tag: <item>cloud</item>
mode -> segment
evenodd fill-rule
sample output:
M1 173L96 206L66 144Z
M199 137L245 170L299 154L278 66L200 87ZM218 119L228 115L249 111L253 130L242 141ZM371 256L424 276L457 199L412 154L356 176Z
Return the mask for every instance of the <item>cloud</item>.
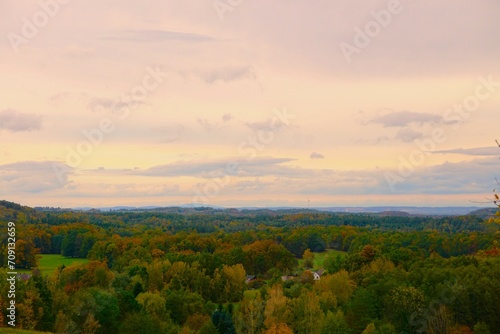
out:
M500 156L500 151L499 147L481 147L477 148L473 148L465 149L461 148L446 150L434 151L431 153L442 154L460 154L464 155L481 156Z
M262 131L260 130L267 131L271 130L274 131L278 131L288 126L287 125L286 123L276 118L272 119L268 119L264 121L246 122L243 124L254 131Z
M4 195L8 195L16 193L40 193L50 190L63 188L69 183L68 178L73 171L70 167L62 163L53 161L44 161L40 162L30 161L26 161L0 165L0 194Z
M374 118L369 121L369 123L381 124L385 127L403 127L407 126L411 124L434 124L444 122L441 116L436 115L428 113L423 113L407 111L399 111L397 112L391 112L387 114L380 116Z
M143 197L174 196L182 195L187 196L191 195L191 192L183 192L178 185L166 185L162 184L152 185L131 183L121 184L96 183L94 184L77 184L69 190L65 190L66 193L70 193L73 197L78 198L134 198L138 196ZM99 188L98 192L94 191Z
M202 127L204 131L211 131L216 129L220 127L219 126L218 124L214 124L209 121L206 119L197 119L198 124Z
M6 130L12 132L18 132L39 130L42 125L42 117L38 115L33 114L21 113L15 110L11 109L0 111L0 130Z
M397 193L432 194L438 194L483 193L487 192L495 186L495 178L498 174L498 158L488 157L490 158L480 158L468 161L456 162L452 163L446 162L442 164L416 169L410 177L404 178L395 187ZM393 175L398 175L395 170Z
M423 134L414 130L410 128L401 128L397 133L395 138L402 141L407 143L412 142L417 139L423 138Z
M120 31L110 35L100 38L104 40L126 41L149 42L181 41L188 42L200 42L211 41L215 39L206 35L194 33L189 33L165 30L127 30L123 31Z
M222 120L225 122L228 122L232 120L233 118L233 116L231 114L227 113L222 116Z
M129 102L124 101L123 99L119 100L103 97L97 97L92 99L88 102L87 107L93 112L98 112L103 110L107 110L115 113L120 111L124 108L129 108L130 106ZM144 101L134 100L133 104L144 104Z
M311 152L310 158L313 159L324 159L325 157L325 156L319 153L315 152L313 152L312 154Z
M218 82L222 82L227 83L243 79L248 79L255 80L256 78L255 69L251 66L236 66L234 67L230 67L215 69L200 71L197 72L196 75L208 84L213 84Z
M262 181L258 178L257 178L253 180L247 180L239 182L237 182L234 186L234 190L241 193L242 192L261 191L265 189L267 187L273 185L273 182L264 182Z
M175 176L192 176L211 177L207 174L214 173L234 174L234 171L238 171L245 170L246 172L266 166L273 166L292 161L294 159L284 158L259 158L253 159L231 158L225 159L210 160L198 161L179 161L164 165L155 166L141 172L142 171L136 172L140 175L155 176L166 176L170 177ZM238 166L234 168L233 166Z
M316 170L282 165L293 161L296 159L286 158L262 157L252 159L248 159L240 157L222 159L201 161L179 161L164 165L155 166L145 170L141 170L133 171L132 174L137 175L164 177L172 177L185 176L207 178L222 177L227 175L241 177L274 176L288 178L304 178L308 179L316 177L328 176L334 173L332 170Z

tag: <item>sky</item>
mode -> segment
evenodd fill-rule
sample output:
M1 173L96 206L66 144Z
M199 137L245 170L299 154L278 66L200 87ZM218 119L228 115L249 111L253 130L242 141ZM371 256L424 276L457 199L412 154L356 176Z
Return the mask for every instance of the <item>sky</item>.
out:
M195 203L227 207L262 206L326 207L331 206L490 206L496 177L500 177L500 149L494 140L500 139L500 45L498 41L500 2L496 0L387 1L371 0L273 0L151 0L142 2L127 0L0 0L0 198L31 206L73 207L138 206L167 206Z

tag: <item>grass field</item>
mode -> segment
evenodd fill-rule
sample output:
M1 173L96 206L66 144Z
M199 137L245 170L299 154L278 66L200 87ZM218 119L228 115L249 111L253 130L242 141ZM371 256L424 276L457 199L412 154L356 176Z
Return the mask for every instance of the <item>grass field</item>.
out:
M46 275L51 276L57 268L62 265L68 266L75 263L87 263L88 261L87 259L77 258L68 258L61 255L53 254L42 254L39 263L39 269L44 276ZM17 272L22 273L31 273L31 270L19 269L18 268Z
M326 250L328 251L317 253L319 252L314 252L315 257L314 258L314 269L324 268L323 267L323 263L325 258L328 254L339 254L344 256L348 253L347 252L331 249ZM299 259L299 264L301 267L303 263L303 259Z

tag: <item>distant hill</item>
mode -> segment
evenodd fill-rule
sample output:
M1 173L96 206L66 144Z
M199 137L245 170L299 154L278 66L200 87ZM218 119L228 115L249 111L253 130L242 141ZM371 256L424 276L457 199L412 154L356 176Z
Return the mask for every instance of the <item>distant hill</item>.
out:
M406 212L402 211L386 211L382 212L376 214L379 216L384 217L410 217L410 214Z
M0 209L3 208L3 219L12 219L13 212L23 212L27 214L37 214L34 212L53 212L76 211L99 211L103 212L116 211L128 212L147 211L170 213L191 214L227 214L235 216L244 215L270 215L272 216L286 214L309 213L329 212L334 213L350 213L373 214L384 216L398 216L402 217L415 216L450 216L471 215L483 218L488 218L494 215L498 209L494 208L468 207L427 207L405 206L385 206L363 207L315 207L311 208L289 207L248 207L226 208L218 206L214 206L198 204L187 204L176 206L143 206L139 207L127 206L102 207L98 208L87 207L69 208L41 207L32 208L0 199Z
M497 213L498 209L499 208L482 208L484 209L479 209L471 212L467 215L472 216L474 216L485 219L493 217Z
M402 206L379 206L375 207L336 207L314 208L322 211L335 212L358 213L371 213L394 212L404 212L413 216L417 215L436 216L449 216L466 215L473 211L480 209L480 207L424 207Z

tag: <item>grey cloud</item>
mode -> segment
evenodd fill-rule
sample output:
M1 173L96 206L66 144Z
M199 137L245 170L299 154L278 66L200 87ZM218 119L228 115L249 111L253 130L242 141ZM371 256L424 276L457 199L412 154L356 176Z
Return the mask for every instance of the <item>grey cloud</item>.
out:
M222 68L218 69L214 69L206 71L201 71L196 74L199 77L204 81L209 84L216 83L220 81L226 83L243 79L248 79L255 80L256 76L254 68L250 66L235 66L237 67Z
M310 158L313 159L324 159L325 157L324 155L316 152L312 152L314 153L311 153Z
M287 162L293 161L293 159L285 158L270 158L242 159L237 157L232 159L232 158L208 161L179 161L164 165L152 167L144 171L137 171L138 174L150 176L166 176L170 177L177 176L203 176L207 177L209 173L219 172L228 174L227 170L245 170L245 171L257 169L264 166L275 166ZM237 163L237 168L228 168L229 165Z
M0 130L5 130L13 132L18 132L39 130L42 125L42 117L38 115L33 114L21 113L15 110L11 109L0 111Z
M116 100L109 98L105 98L97 97L92 99L88 102L87 107L93 112L98 112L104 110L110 111L114 113L119 112L123 108L130 106L128 102L121 100ZM144 104L144 102L140 101L134 101L133 104Z
M70 98L71 94L68 92L60 92L60 93L53 95L49 98L49 102L54 105L58 105L62 102Z
M454 163L446 162L442 164L418 169L409 177L396 184L395 188L397 193L444 194L476 193L481 194L487 192L495 186L495 178L498 174L498 158L489 157ZM393 173L397 176L397 171Z
M305 179L333 175L335 171L329 170L318 170L306 169L298 167L285 166L282 164L294 161L294 159L286 158L263 157L252 159L247 159L239 157L207 161L179 161L165 165L156 166L145 170L133 171L132 174L150 176L169 177L186 176L208 178L229 176L247 177L270 176L275 176L287 178L303 178Z
M233 116L231 114L227 113L222 116L222 120L225 122L228 122L232 120L233 118Z
M156 185L149 185L129 183L125 184L114 184L98 183L100 184L83 185L83 184L73 188L70 192L74 197L85 198L127 198L140 196L141 198L145 197L168 196L180 196L178 195L188 196L192 194L191 192L181 191L179 186L174 184L170 185L164 185L160 184ZM94 189L99 189L98 193Z
M273 185L273 183L271 182L263 182L258 178L254 180L248 180L239 182L235 184L235 190L239 192L257 191L261 191L267 187Z
M273 130L273 131L277 130L281 130L287 126L287 124L278 119L268 119L264 121L246 122L243 124L254 131L266 130L265 131Z
M478 148L474 148L464 149L462 148L446 150L434 151L431 153L448 154L460 154L464 155L481 156L500 156L500 151L499 147L482 147Z
M218 124L213 124L209 121L206 119L197 119L198 124L206 131L211 131L218 128L219 127Z
M423 138L423 134L414 130L410 128L401 128L396 135L396 139L400 140L407 143L412 142L417 139Z
M316 178L312 180L298 180L290 183L290 179L283 183L283 187L293 187L296 192L307 194L339 195L396 194L475 194L481 195L496 187L495 178L498 174L498 159L493 157L453 163L447 162L433 166L418 168L407 178L400 177L401 182L397 182L394 187L396 191L392 192L386 178L388 172L397 178L399 175L397 170L376 169L354 170L343 170L329 176ZM479 200L475 195L471 195L470 201Z
M423 113L407 111L399 111L397 112L391 112L381 116L376 117L370 120L369 123L381 124L385 127L402 127L407 126L411 124L428 124L441 123L443 120L441 116L436 115L428 113Z
M72 168L63 163L52 161L43 161L41 162L29 161L0 165L0 193L7 195L13 193L38 193L50 190L63 188L69 183L68 178L73 172Z

